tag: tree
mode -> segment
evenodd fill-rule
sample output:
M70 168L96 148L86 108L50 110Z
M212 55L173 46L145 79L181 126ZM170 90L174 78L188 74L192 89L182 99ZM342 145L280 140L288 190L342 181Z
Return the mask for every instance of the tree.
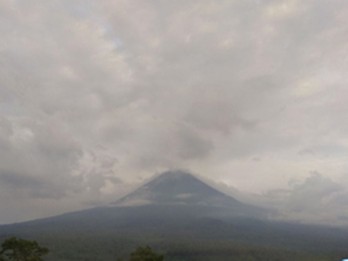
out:
M41 246L35 241L26 240L14 237L11 237L4 241L1 246L0 255L0 261L40 261L44 260L41 257L49 252L47 248Z
M163 255L160 255L155 252L148 246L144 247L139 247L133 252L132 252L130 256L129 261L163 261L164 259Z

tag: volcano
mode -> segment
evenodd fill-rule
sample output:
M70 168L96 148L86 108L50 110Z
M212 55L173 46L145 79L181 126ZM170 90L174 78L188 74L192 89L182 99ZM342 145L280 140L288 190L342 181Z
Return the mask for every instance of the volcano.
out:
M48 260L56 261L61 260L115 260L116 253L121 256L126 256L130 250L139 245L151 245L168 252L168 260L230 260L225 255L233 255L239 251L250 251L254 253L266 254L267 258L258 258L254 260L302 260L297 255L298 251L312 252L321 251L344 253L348 239L348 231L334 228L272 221L266 218L270 211L259 208L242 202L219 191L197 177L185 171L177 170L162 173L119 200L105 206L68 213L62 215L20 223L0 226L0 240L12 236L16 236L38 240L53 251ZM292 255L285 254L278 257L279 252L290 251L295 251ZM289 255L293 259L286 259Z
M68 213L61 215L10 225L0 226L0 236L2 231L20 231L24 228L22 231L40 230L61 228L69 228L73 231L96 230L107 230L111 227L123 230L132 229L136 227L140 230L149 228L145 224L155 222L157 230L161 227L165 229L168 224L177 224L179 220L188 224L194 219L204 220L204 218L215 219L221 218L226 219L239 217L242 218L263 219L267 211L257 207L243 203L219 191L188 172L176 170L162 173L124 197L112 203L105 206Z
M178 171L168 171L158 176L132 193L121 199L116 202L115 205L129 206L146 205L204 205L208 206L210 205L223 206L231 206L234 204L239 204L239 202L233 198L226 195L203 182L188 172Z
M212 187L188 172L178 170L174 171L167 171L156 177L147 183L128 195L115 202L113 206L125 206L129 207L144 206L169 206L173 207L178 206L185 206L194 208L201 207L209 207L222 210L226 213L231 212L228 214L235 216L240 216L259 217L264 214L264 211L260 208L242 203L234 198L223 193Z

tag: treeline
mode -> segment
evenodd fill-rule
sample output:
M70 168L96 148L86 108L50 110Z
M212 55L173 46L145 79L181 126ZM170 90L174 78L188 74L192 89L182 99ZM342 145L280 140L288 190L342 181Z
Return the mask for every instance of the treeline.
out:
M260 261L264 260L271 261L294 261L325 261L340 260L343 258L339 254L331 255L326 255L318 253L297 252L284 249L235 244L232 245L222 241L218 242L205 244L190 244L190 241L182 241L170 242L165 249L160 248L164 255L159 253L148 246L141 247L137 247L127 255L115 252L113 254L105 253L106 255L98 254L89 252L83 253L84 249L75 249L76 253L82 253L83 255L74 255L61 253L57 257L54 253L50 253L49 249L34 241L11 237L2 242L0 252L0 261L16 261L71 260L99 260L122 261L216 261Z
M44 261L43 256L47 255L49 252L48 248L40 246L36 241L22 239L20 238L12 237L7 239L1 244L0 255L0 261ZM161 255L152 250L148 245L144 247L139 247L132 252L127 260L130 261L163 261L164 259L163 255ZM117 261L126 261L120 258L117 258Z

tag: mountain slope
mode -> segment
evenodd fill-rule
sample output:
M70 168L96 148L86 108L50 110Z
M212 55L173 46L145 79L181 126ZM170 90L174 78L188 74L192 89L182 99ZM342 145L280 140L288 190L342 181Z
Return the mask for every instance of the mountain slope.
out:
M81 230L88 229L88 230L103 229L110 226L119 227L131 225L134 226L140 226L150 220L156 220L156 225L175 223L179 220L187 222L191 222L190 218L219 218L246 217L254 219L262 217L265 211L262 209L242 203L231 197L224 194L208 185L189 173L181 171L167 171L158 176L128 195L113 203L106 206L68 213L62 215L6 226L0 226L4 231L4 228L25 228L34 227L37 229L44 228L49 225L71 227L71 229Z
M219 207L234 210L236 215L248 214L252 215L262 211L258 208L244 204L206 184L188 172L180 171L167 171L157 177L128 195L115 202L114 206L130 206L153 205L171 205L204 206Z
M117 253L126 254L130 250L138 245L150 244L169 252L177 247L179 243L195 248L198 256L204 253L204 249L209 247L215 254L216 241L226 245L226 249L232 249L241 244L248 247L258 246L301 251L333 251L344 252L348 238L348 232L342 230L325 227L272 222L261 218L265 211L261 209L243 203L213 188L192 175L181 171L170 171L158 176L125 197L108 206L84 210L53 217L16 224L0 226L0 240L9 236L14 235L38 240L51 249L52 253L50 260L114 260L115 254L113 248ZM210 260L225 260L215 257ZM178 260L196 260L191 258Z

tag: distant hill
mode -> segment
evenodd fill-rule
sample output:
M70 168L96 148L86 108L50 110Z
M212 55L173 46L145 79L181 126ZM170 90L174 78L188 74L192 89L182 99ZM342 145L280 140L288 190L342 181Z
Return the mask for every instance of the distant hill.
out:
M115 256L125 256L135 247L139 245L150 245L162 252L167 253L167 260L302 260L327 260L348 254L347 244L348 240L348 231L336 228L276 222L267 219L267 210L243 203L213 188L189 173L181 171L168 171L154 178L128 195L107 206L69 213L58 216L10 225L0 226L0 239L14 235L37 240L51 249L51 254L47 260L115 260ZM252 253L254 259L242 259Z

